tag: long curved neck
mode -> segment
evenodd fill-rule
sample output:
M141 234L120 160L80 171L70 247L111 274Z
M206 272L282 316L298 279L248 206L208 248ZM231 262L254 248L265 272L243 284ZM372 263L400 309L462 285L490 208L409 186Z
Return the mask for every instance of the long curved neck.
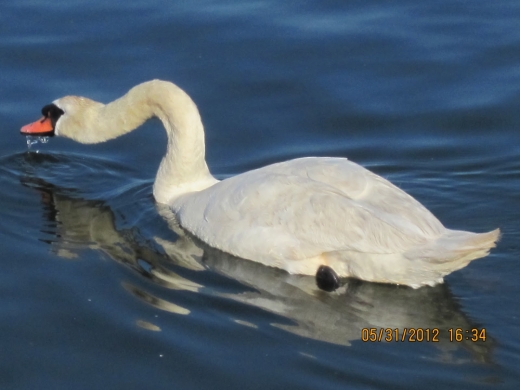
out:
M153 190L156 201L160 203L167 203L184 193L201 190L218 182L210 173L205 160L205 153L204 130L197 107L190 97L181 89L172 83L158 80L153 80L136 86L122 97L106 105L102 105L97 108L95 133L104 139L91 140L99 142L120 136L138 127L148 119L155 116L160 119L167 133L168 139L166 155L162 159L156 177Z

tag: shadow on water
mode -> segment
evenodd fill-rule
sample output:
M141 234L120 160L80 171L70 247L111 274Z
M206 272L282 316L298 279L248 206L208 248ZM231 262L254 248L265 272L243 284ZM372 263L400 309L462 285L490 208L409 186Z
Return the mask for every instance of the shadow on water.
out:
M157 216L154 224L163 219L173 233L167 239L145 233L146 229L137 221L138 226L119 227L116 219L133 219L130 215L118 216L109 204L114 200L84 199L82 191L53 184L35 173L37 165L54 164L63 165L59 157L29 154L10 156L2 168L13 171L24 166L18 173L21 184L32 189L40 197L43 218L39 239L49 244L50 251L64 259L79 258L81 251L90 250L102 252L115 261L134 270L165 290L166 299L133 284L122 282L123 288L137 298L159 309L182 315L190 315L190 307L182 307L173 302L175 294L166 290L183 290L190 293L208 295L249 305L276 314L279 321L271 323L273 327L310 339L346 346L361 339L363 328L383 328L398 329L400 333L406 328L439 329L439 342L429 343L439 351L438 360L450 363L459 363L464 360L491 363L495 341L488 334L485 342L465 340L454 342L448 341L448 329L460 328L466 330L478 327L464 313L446 284L414 290L408 287L377 284L348 279L337 292L329 293L317 289L313 277L290 275L283 271L233 257L206 245L181 230L167 206L153 205L148 190L141 191L140 186L130 190L147 203L148 212ZM222 275L228 284L208 285L207 272ZM249 318L233 313L234 320L240 324L257 327ZM466 351L465 357L461 358L460 351ZM153 324L140 324L145 327Z

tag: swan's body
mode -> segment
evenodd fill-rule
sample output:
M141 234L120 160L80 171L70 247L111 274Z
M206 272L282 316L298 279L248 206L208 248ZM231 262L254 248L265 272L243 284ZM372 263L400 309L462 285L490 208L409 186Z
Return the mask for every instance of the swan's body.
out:
M417 287L439 283L445 275L463 267L472 260L487 255L499 237L499 230L480 234L446 229L423 205L391 183L360 166L344 158L303 158L275 164L241 174L219 182L211 175L205 161L204 132L198 109L186 93L172 83L155 80L135 87L121 98L107 105L83 98L69 96L57 100L43 110L44 120L22 128L22 133L29 134L46 131L84 143L102 142L133 130L150 117L157 116L162 122L168 134L167 152L160 165L154 185L154 199L171 207L182 227L210 245L237 256L287 270L291 273L314 275L321 265L328 265L340 276L349 276L371 281L404 284Z

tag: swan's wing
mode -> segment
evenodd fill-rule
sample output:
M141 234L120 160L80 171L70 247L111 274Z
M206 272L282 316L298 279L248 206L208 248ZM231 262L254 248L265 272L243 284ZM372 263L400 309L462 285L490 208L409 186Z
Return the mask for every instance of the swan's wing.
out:
M241 257L256 259L261 258L266 264L268 258L283 259L302 259L320 255L321 253L345 250L368 253L401 253L410 248L440 235L444 228L436 218L417 201L384 179L345 159L321 158L305 158L269 166L227 179L203 191L181 197L173 206L179 218L181 225L211 245Z

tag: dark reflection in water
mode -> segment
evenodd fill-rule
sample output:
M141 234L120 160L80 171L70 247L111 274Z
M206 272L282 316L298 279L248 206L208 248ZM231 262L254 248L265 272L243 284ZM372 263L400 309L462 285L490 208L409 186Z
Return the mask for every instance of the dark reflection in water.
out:
M347 279L344 286L334 293L327 293L318 289L313 277L290 275L280 270L234 257L207 246L183 231L167 207L159 205L153 211L153 203L148 194L144 195L146 201L150 201L150 211L161 216L173 233L174 238L147 237L138 226L118 228L116 214L106 201L83 199L75 190L54 185L32 174L30 169L25 169L25 174L20 178L21 184L32 189L40 196L43 216L40 239L50 245L50 251L65 259L75 259L82 250L100 251L115 261L134 270L164 289L185 291L196 294L203 294L244 303L278 315L279 321L270 324L274 327L307 338L345 346L360 340L363 328L389 328L402 330L406 328L439 329L439 342L427 344L439 349L438 360L450 363L459 363L466 360L491 363L494 342L488 333L486 342L466 340L451 343L448 339L448 329L460 328L466 330L479 327L463 313L447 284L415 290L407 287L377 284ZM167 298L157 296L156 292L147 291L142 287L123 281L121 286L133 296L159 309L182 315L190 314L191 308L176 304L174 293L166 293ZM208 286L204 284L206 272L215 272L229 279L229 285ZM26 164L56 162L55 156L27 154L23 158ZM239 324L256 327L254 320L235 312L232 319ZM150 330L160 330L157 326L144 320L136 324ZM460 351L468 351L461 358ZM123 220L129 216L117 216Z

